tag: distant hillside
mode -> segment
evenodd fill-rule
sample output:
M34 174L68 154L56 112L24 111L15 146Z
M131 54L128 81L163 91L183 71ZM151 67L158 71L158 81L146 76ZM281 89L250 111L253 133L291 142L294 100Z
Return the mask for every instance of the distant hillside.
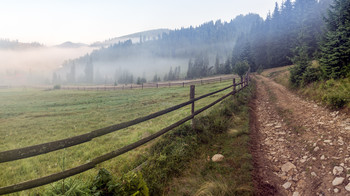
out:
M61 44L56 46L56 47L65 48L77 48L85 46L89 46L87 44L81 43L75 43L68 41L66 42L65 42Z
M152 30L140 32L135 33L119 37L112 38L104 41L102 42L96 42L92 44L91 45L91 46L96 47L106 47L110 45L117 44L120 42L124 42L131 39L132 43L139 43L141 39L144 43L146 41L159 39L163 33L167 33L168 34L170 30L168 29L154 29L156 30Z
M24 43L17 41L19 40L14 40L12 41L8 39L0 39L0 49L5 49L18 50L23 49L36 48L43 47L45 46L37 42L28 43Z

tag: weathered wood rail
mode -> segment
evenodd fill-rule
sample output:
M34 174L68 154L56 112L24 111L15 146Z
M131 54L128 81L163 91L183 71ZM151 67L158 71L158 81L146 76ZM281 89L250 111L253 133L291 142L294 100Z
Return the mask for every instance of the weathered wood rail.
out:
M126 84L115 86L63 86L59 87L62 89L69 90L84 90L88 91L89 90L102 91L121 90L136 89L153 88L172 87L181 86L183 87L191 85L200 84L202 85L216 82L220 82L229 80L233 80L233 76L222 76L220 77L203 79L199 79L190 81L181 81L163 82L155 83L157 82L152 83L132 84Z
M141 123L146 121L166 114L191 104L191 115L184 118L157 132L145 138L116 150L95 158L88 163L63 171L39 178L0 188L0 195L12 193L37 187L57 181L83 172L92 169L98 164L116 157L140 146L162 135L184 123L192 119L197 115L218 103L228 97L236 94L248 85L250 80L249 71L240 83L236 83L235 77L233 80L233 84L222 89L195 98L195 88L193 84L190 89L190 100L188 101L149 115L131 121L118 124L92 131L88 133L64 139L32 146L6 151L0 152L0 163L31 157L69 147L90 141L95 138L121 129ZM195 111L194 104L197 101L207 97L232 88L232 90L222 97L202 108Z

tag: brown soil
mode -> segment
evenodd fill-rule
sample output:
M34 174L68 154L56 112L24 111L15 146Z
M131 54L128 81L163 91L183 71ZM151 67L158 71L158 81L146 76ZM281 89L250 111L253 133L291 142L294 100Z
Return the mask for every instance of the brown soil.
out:
M257 195L350 195L350 174L350 145L350 118L348 114L341 112L331 111L310 101L306 101L289 91L284 87L263 76L256 76L257 86L257 92L256 97L251 105L251 130L252 143L251 148L254 159L254 181ZM342 177L346 179L339 185L333 187L332 182L337 177ZM343 171L336 174L332 173L335 166L342 167ZM282 170L282 166L287 163L296 167ZM344 188L349 184L349 192Z

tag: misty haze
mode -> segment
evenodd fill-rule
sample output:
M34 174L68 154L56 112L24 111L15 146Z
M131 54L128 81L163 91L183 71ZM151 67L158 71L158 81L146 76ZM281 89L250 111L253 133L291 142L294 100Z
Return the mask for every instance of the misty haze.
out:
M53 0L49 1L2 0L0 11L0 195L94 196L115 195L127 196L194 195L236 196L271 195L305 196L350 195L350 0L248 0L190 1L186 0L82 1Z

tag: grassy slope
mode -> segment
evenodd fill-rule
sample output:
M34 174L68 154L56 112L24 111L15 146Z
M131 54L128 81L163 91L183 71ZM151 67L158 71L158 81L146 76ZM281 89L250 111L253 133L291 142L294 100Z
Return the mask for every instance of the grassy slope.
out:
M188 100L189 96L189 88L173 87L170 88L117 91L67 91L63 90L55 91L44 91L29 89L10 89L0 90L0 136L0 151L8 150L51 141L85 133L93 130L146 115ZM18 182L43 176L85 163L95 157L140 139L145 136L155 132L190 113L189 106L162 117L113 133L103 136L85 144L31 158L0 164L0 186L5 186ZM134 167L134 161L143 159L148 146L144 146L98 166L106 168L116 175L120 174ZM211 92L231 84L231 81L200 86L196 86L196 96ZM227 91L195 103L197 108L203 106L226 93ZM79 178L88 179L96 175L96 168L77 176ZM42 191L43 187L31 191ZM27 191L20 194L27 194Z
M248 103L253 93L252 88L245 90L233 99L230 97L223 103L215 107L212 112L196 120L196 129L194 132L190 130L185 131L186 135L178 129L174 134L178 132L175 140L172 135L168 136L163 139L173 149L186 149L182 151L180 150L173 151L165 148L155 147L156 148L152 162L152 166L144 171L144 176L149 183L152 194L179 195L252 195L253 191L251 176L252 164L249 149L249 112ZM209 160L213 155L219 153L223 154L225 158L223 162L215 163ZM157 173L158 171L169 172L165 177ZM160 157L166 162L159 161ZM150 170L154 172L146 172ZM160 140L160 147L162 142Z
M298 89L294 89L300 94L318 102L321 102L333 108L338 108L340 103L341 105L344 100L344 108L349 111L350 107L350 78L343 78L343 79L323 81L316 82L304 87ZM282 67L264 70L263 75L271 78L275 81L289 88L290 88L289 81L289 73L290 75L288 68L291 66ZM313 66L319 66L314 60Z

